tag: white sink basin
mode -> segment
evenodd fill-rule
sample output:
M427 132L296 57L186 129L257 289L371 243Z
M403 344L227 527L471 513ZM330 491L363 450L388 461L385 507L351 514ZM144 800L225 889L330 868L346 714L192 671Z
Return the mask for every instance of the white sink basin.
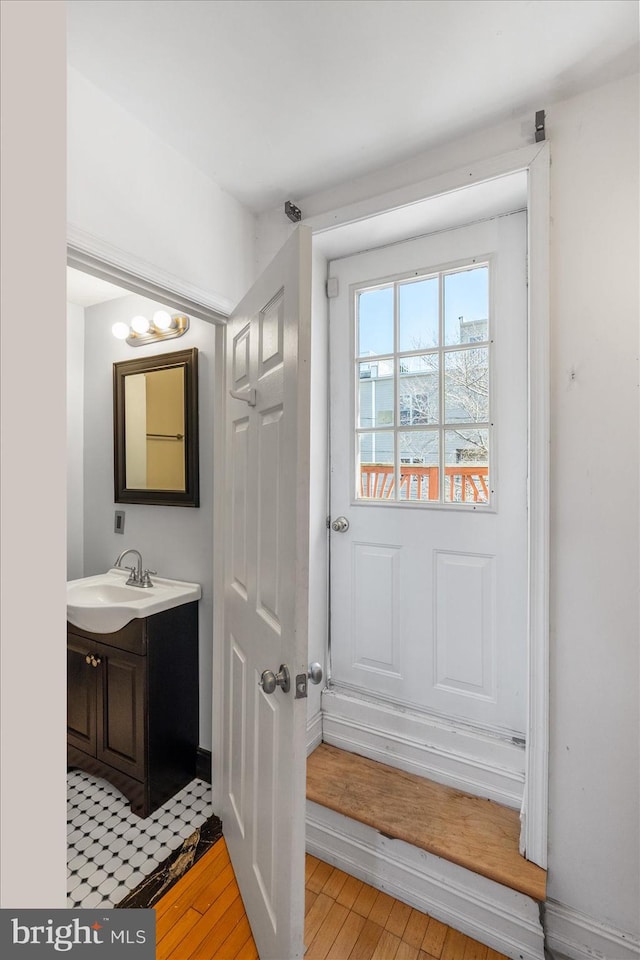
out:
M146 617L201 598L202 592L199 584L152 576L153 586L148 588L126 586L130 571L112 567L107 573L67 582L67 620L75 626L97 633L111 633L120 629L133 619Z

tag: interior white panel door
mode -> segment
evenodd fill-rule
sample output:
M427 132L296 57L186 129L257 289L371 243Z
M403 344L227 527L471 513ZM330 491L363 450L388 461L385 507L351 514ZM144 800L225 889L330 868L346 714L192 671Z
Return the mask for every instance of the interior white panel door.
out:
M346 517L349 529L331 531L331 683L508 735L522 736L526 728L527 560L527 342L526 213L518 213L333 261L328 274L338 280L338 296L330 300L331 520Z
M300 226L234 312L226 329L226 403L225 568L224 787L223 830L261 960L295 960L303 955L306 748L306 699L296 697L296 677L307 672L308 601L310 328L311 312L311 231ZM288 668L292 684L288 691L280 684L270 694L260 680L265 669L279 675L282 664Z

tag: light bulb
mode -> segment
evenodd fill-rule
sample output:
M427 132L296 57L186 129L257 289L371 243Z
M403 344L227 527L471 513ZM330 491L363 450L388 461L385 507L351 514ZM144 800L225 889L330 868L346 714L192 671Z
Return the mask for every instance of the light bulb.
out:
M139 315L134 317L131 321L131 326L134 331L139 334L144 334L148 332L150 327L149 321L146 317Z
M158 330L165 331L171 328L174 324L170 315L167 311L159 310L153 314L153 324Z
M129 336L130 332L129 326L123 322L116 322L112 327L112 333L117 339L124 340Z

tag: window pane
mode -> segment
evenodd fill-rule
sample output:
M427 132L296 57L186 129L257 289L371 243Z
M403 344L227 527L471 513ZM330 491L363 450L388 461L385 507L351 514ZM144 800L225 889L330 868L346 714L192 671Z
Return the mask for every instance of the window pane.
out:
M399 433L400 479L400 500L439 500L439 479L438 475L439 453L438 431L407 431Z
M393 286L378 289L361 291L357 295L358 356L371 356L392 353L394 349L394 307Z
M373 499L386 499L394 497L394 433L390 431L385 432L377 431L358 434L358 458L356 482L356 498Z
M437 347L439 342L439 277L399 284L399 350L403 352Z
M439 361L437 353L422 356L406 357L399 359L399 421L401 425L423 425L437 423L439 419L439 386L438 377Z
M476 422L487 422L489 418L488 364L489 360L488 347L452 351L445 353L445 380L444 384L445 400L445 421L449 423Z
M489 502L489 462L488 429L468 429L462 427L458 430L445 430L445 479L444 500L450 502L485 503Z
M444 321L445 345L451 345L488 340L488 267L484 266L478 268L445 275L444 280Z
M358 363L359 387L359 405L358 426L362 428L371 427L394 426L394 392L393 359Z

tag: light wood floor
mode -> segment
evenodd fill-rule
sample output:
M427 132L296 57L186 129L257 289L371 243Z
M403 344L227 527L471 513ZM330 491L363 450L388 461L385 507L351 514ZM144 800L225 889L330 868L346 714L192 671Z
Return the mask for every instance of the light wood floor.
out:
M518 812L488 800L473 796L398 769L323 743L309 757L307 763L307 798L348 817L366 824L393 838L400 839L518 891L538 901L545 901L547 871L519 856L520 821Z
M308 854L306 874L305 960L507 960L504 956ZM226 846L222 838L156 905L157 942L156 960L259 960Z
M156 960L259 960L225 842L222 838L169 890L156 906Z

